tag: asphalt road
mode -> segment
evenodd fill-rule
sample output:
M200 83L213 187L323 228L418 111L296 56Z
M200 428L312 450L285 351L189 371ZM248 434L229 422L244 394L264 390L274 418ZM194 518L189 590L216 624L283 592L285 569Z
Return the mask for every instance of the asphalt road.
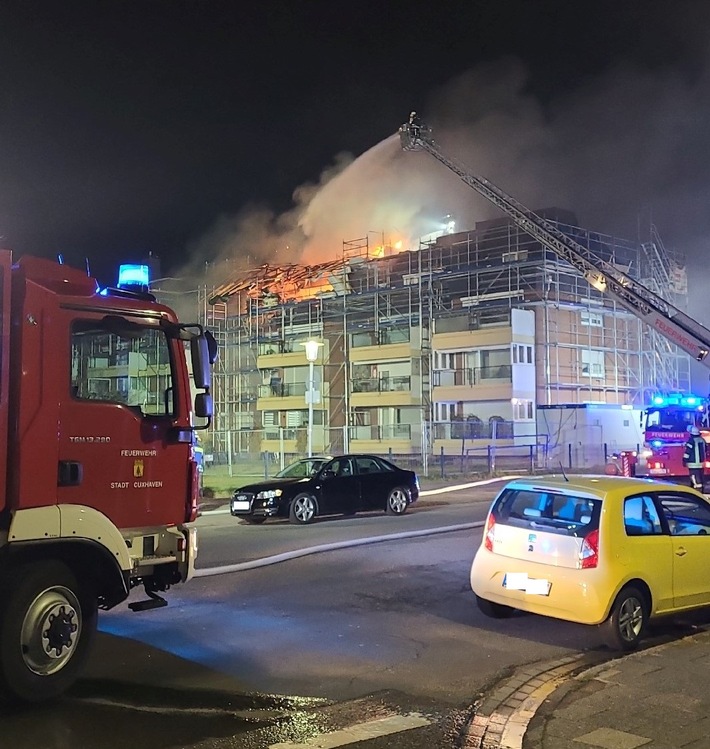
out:
M458 732L482 690L518 666L602 646L596 630L522 614L500 623L479 613L468 583L469 566L481 537L480 525L494 489L429 497L398 519L377 513L349 518L325 519L305 527L279 522L250 527L221 512L200 518L200 577L169 592L169 607L136 614L123 605L101 616L99 640L84 678L57 704L19 712L7 709L0 713L4 741L15 749L80 747L84 749L208 747L293 749L320 736L325 746L389 747L455 747ZM380 541L298 555L306 547L353 543L371 537ZM272 563L256 567L255 560L271 557ZM224 574L221 565L231 565L236 571Z

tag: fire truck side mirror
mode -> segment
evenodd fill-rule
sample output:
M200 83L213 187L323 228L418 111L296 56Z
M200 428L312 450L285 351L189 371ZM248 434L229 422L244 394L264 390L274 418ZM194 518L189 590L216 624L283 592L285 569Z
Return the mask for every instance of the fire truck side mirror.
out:
M209 331L205 332L191 340L190 345L191 351L192 369L195 386L200 389L210 390L211 382L211 368L217 357L217 348L215 339Z
M195 397L194 412L197 417L202 418L211 418L213 415L213 399L211 394L206 392L198 393Z

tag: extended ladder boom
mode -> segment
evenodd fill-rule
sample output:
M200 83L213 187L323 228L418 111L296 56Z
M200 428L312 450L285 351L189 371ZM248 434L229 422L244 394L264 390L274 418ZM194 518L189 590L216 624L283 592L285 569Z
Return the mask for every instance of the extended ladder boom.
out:
M664 299L610 263L602 259L561 231L554 225L523 205L485 178L471 174L464 166L445 156L431 137L431 129L419 121L413 112L408 122L402 125L399 132L403 150L424 150L456 174L467 184L509 216L516 225L578 270L595 289L609 294L643 321L695 359L710 368L710 331Z

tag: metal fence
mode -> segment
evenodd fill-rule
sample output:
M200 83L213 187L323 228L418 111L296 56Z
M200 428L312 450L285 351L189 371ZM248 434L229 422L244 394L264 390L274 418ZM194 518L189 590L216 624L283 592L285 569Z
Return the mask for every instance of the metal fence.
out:
M412 435L410 425L391 427L350 427L349 452L364 452L381 456L402 467L411 468L421 475L435 478L492 476L504 473L533 473L566 470L602 474L611 456L607 444L560 443L551 445L547 434L519 438L513 445L505 423L498 433L502 437L484 442L477 436L464 431L459 440L437 448L434 429L422 440L429 450L416 449L410 440ZM238 430L229 441L230 450L216 450L208 444L205 449L205 470L227 467L229 474L272 476L288 464L307 455L307 429L302 427L286 428L271 427L267 429ZM316 430L319 437L313 440L314 454L338 455L344 452L344 433L342 429Z

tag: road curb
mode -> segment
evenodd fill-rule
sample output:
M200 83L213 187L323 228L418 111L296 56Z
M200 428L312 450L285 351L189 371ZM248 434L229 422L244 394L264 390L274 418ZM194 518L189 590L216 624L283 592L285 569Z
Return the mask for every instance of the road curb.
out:
M587 654L564 657L550 662L527 666L516 671L512 677L502 681L475 706L475 713L461 734L461 749L522 749L524 737L529 724L544 701L567 681L581 672L598 665L609 659Z

